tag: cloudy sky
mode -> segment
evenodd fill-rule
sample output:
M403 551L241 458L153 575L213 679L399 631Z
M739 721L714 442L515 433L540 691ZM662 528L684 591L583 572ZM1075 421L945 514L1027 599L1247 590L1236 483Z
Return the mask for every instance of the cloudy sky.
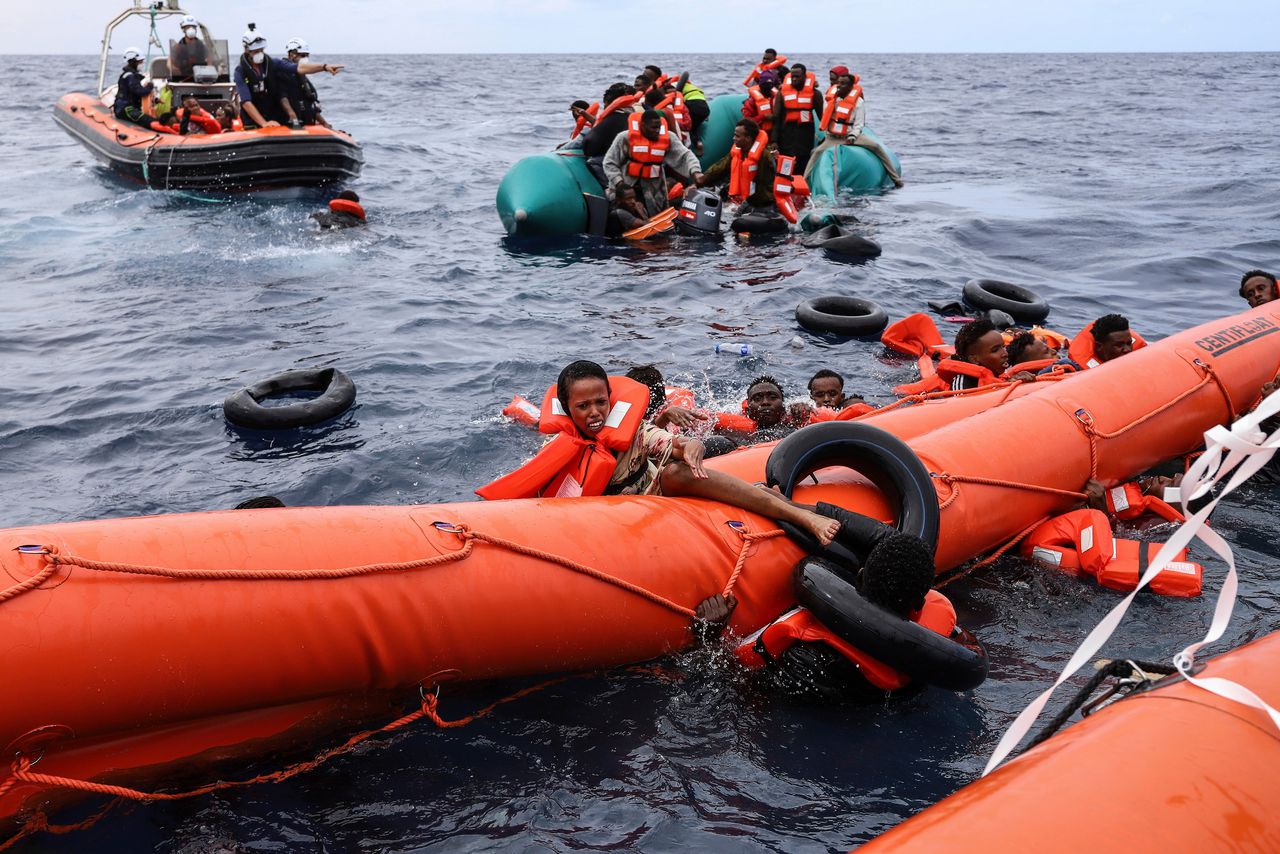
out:
M611 0L279 0L269 3L238 0L189 0L188 11L205 18L215 35L236 44L248 21L255 21L277 48L293 35L305 37L317 53L648 53L716 52L757 54L767 42L784 53L1131 51L1275 51L1280 30L1280 3L1275 0L964 0L815 0L808 2L645 0L634 4ZM7 22L0 34L0 53L95 53L107 21L130 0L58 0L46 4L5 0ZM136 31L112 39L117 52L145 37ZM159 26L166 39L176 28L176 18ZM782 27L786 18L803 24Z

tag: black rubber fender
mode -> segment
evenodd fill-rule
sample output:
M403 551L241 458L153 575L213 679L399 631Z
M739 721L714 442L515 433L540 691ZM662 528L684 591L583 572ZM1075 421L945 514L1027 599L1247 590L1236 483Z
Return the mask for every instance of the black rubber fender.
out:
M851 233L847 233L830 238L821 244L821 249L830 255L853 258L873 258L882 255L882 249L878 244L867 238Z
M795 569L794 584L798 603L811 611L820 622L851 645L917 681L954 691L967 691L984 682L988 672L988 657L984 647L973 635L958 627L950 639L866 600L851 583L841 576L839 567L821 558L810 556L801 560Z
M795 316L798 323L809 330L835 333L849 337L871 337L880 335L888 323L887 313L877 303L864 298L832 295L806 300L797 306Z
M339 416L352 406L356 397L356 386L346 374L335 368L311 369L287 371L268 378L238 391L227 397L224 402L224 413L227 420L240 427L265 430L281 430L316 424ZM263 406L263 401L276 396L299 391L321 391L319 397L279 406Z
M972 279L965 283L963 290L963 298L966 303L978 309L996 309L1007 313L1020 323L1035 324L1043 322L1051 311L1048 302L1032 291L1019 285L992 279Z
M730 226L731 231L735 233L760 234L779 234L786 233L789 229L789 224L785 218L775 212L766 214L757 211L736 217L732 222Z
M897 512L895 527L900 531L919 537L932 553L936 550L941 515L935 489L928 470L906 443L886 431L868 424L844 421L830 421L807 426L786 437L775 446L766 462L765 473L767 486L777 486L789 499L801 480L819 469L839 465L857 471L880 489ZM852 568L860 567L861 561L837 541L824 548L810 534L781 521L781 527L812 554L825 555Z

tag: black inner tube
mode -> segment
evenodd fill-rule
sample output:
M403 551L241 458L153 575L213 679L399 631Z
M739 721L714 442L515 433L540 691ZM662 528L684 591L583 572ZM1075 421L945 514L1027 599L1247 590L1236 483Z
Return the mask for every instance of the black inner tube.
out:
M875 302L860 297L826 296L803 301L796 309L796 321L805 328L817 331L830 332L852 337L879 335L888 323L887 313Z
M863 475L882 491L898 512L895 528L920 538L932 552L936 549L940 520L937 496L929 472L912 450L900 439L881 429L863 423L832 421L808 426L783 439L770 453L765 470L767 485L778 486L789 499L800 481L817 470L836 465L848 467ZM824 548L815 538L783 521L781 527L812 554L823 555L854 568L862 564L859 558L838 542Z
M238 426L254 429L287 429L316 424L340 415L353 405L356 394L355 385L346 374L335 368L288 371L271 377L233 393L224 402L224 414L227 419ZM278 406L264 406L262 401L296 392L319 392L319 397Z
M840 568L821 558L809 556L797 565L794 578L797 601L833 632L860 650L917 681L956 691L970 690L984 682L988 671L987 654L980 642L968 632L958 627L949 638L910 620L901 617L867 600L842 575Z
M981 309L995 309L1006 312L1019 322L1035 324L1044 321L1050 312L1050 306L1045 300L1030 290L1012 283L989 279L972 279L965 284L963 290L963 299L972 306Z

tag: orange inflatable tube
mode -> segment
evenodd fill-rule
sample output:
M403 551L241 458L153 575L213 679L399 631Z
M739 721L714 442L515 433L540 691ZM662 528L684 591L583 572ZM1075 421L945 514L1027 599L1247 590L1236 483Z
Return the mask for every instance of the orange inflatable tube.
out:
M461 503L430 506L242 510L30 526L0 531L0 684L20 687L22 701L0 704L0 745L13 745L10 755L42 756L40 773L141 785L166 780L166 763L211 752L227 757L259 755L270 734L283 738L379 695L405 701L436 682L579 670L651 659L692 643L691 611L701 599L730 587L739 601L730 627L744 637L793 605L791 571L802 550L777 532L775 522L707 500L654 497L599 497ZM860 418L906 438L934 478L942 508L937 564L944 571L1006 542L1044 517L1068 510L1090 473L1112 486L1200 444L1203 431L1249 408L1280 361L1280 303L1198 327L1063 380L1001 386ZM875 487L847 469L826 469L795 492L802 501L827 500L887 521L893 513ZM65 791L0 769L0 822L55 802ZM770 447L758 445L707 462L751 481L761 481Z
M864 852L945 852L984 854L991 852L1172 851L1280 851L1280 788L1274 780L1280 749L1274 726L1263 712L1225 700L1177 678L1163 681L1159 687L1110 705L858 849ZM1274 707L1280 703L1280 633L1273 634L1209 661L1200 678L1224 677L1249 688Z

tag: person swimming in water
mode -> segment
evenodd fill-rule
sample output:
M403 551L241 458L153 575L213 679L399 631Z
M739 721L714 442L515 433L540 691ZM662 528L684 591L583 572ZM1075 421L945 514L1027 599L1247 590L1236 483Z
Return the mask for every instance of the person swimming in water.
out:
M544 414L544 432L560 432L536 457L520 469L476 491L485 499L543 496L556 483L555 496L603 495L656 495L707 498L796 526L828 545L839 530L840 522L793 502L774 491L760 488L727 474L703 467L704 447L699 440L675 435L642 420L649 393L645 385L620 377L610 378L601 366L585 359L569 363L560 373L555 388L560 418L554 421ZM614 466L607 479L590 475L593 459L607 453ZM631 419L630 437L618 432L637 404L636 417ZM635 388L644 393L634 402L621 397L635 395ZM580 483L571 475L581 473Z
M1256 308L1266 303L1280 299L1280 289L1275 275L1259 269L1245 272L1241 279L1239 291L1240 297L1246 300L1251 308Z

